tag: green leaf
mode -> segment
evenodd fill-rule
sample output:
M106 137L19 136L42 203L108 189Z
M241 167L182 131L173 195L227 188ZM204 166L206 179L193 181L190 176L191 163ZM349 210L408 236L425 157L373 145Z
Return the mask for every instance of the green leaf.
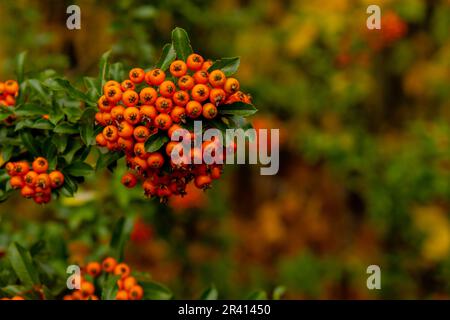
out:
M0 107L0 121L2 121L6 119L13 114L13 110L12 112L11 108Z
M117 62L115 63L110 65L109 70L109 75L110 79L105 80L109 80L111 79L114 80L118 81L119 83L122 82L125 77L125 72L123 64L121 62Z
M163 48L161 56L159 60L156 65L156 69L157 68L164 70L164 71L168 69L170 65L176 58L176 52L174 48L173 44L166 44Z
M43 151L43 155L45 156L48 161L50 170L54 170L56 169L57 159L57 149L55 145L51 142L52 138L48 138L44 145L42 147Z
M34 139L33 135L28 131L22 130L19 134L21 140L25 148L35 157L40 156L40 150L39 146Z
M80 119L79 128L80 136L83 142L88 146L89 146L93 144L95 140L94 133L94 119L96 112L97 112L95 108L86 108L83 112L83 113Z
M63 173L65 177L64 181L64 185L62 186L61 191L64 195L68 197L72 197L75 192L76 192L78 187L77 186L76 182L67 174L65 170L62 170L62 174Z
M29 252L25 248L21 247L18 243L14 242L9 246L8 252L9 260L13 269L17 276L20 280L23 285L30 286L35 285L40 283L39 279L38 274L33 264L31 256Z
M201 300L217 300L218 298L218 292L216 287L214 286L216 285L212 285L209 287L201 294L200 299Z
M100 60L99 67L99 78L100 80L97 89L100 94L103 92L103 87L107 80L108 81L107 77L109 74L109 65L108 60L110 56L111 52L112 51L106 51L102 56Z
M116 295L118 290L117 281L120 277L112 274L108 274L105 281L104 282L102 288L101 299L104 300L115 300Z
M278 286L274 289L273 294L273 300L280 300L286 291L286 287L282 286Z
M173 296L172 292L166 287L163 285L159 283L152 281L138 281L142 288L143 288L144 294L143 299L146 300L170 300Z
M186 61L188 56L193 53L193 52L187 32L184 29L177 27L172 31L172 44L174 48L179 59Z
M251 104L249 104L241 102L233 102L235 103L220 105L219 108L219 113L225 115L233 115L245 117L255 114L258 110Z
M30 86L42 99L46 104L50 104L50 101L49 96L44 90L40 81L36 79L29 79L25 81L30 85Z
M247 300L266 300L268 299L267 294L266 292L262 290L258 290L250 294L247 298Z
M67 145L68 140L68 136L66 135L58 134L54 134L52 137L52 143L56 146L57 150L59 153L63 153L64 152Z
M67 163L71 163L74 157L74 156L83 145L81 141L78 139L70 139L67 144L68 144L65 151L64 158L65 159Z
M2 146L1 153L4 162L5 162L9 161L12 155L14 150L14 146L12 145L4 145L6 146Z
M124 247L128 239L133 228L134 222L133 218L129 217L121 217L116 224L113 230L110 245L111 255L119 261L123 260Z
M17 81L20 85L23 82L24 78L24 66L27 53L28 52L22 52L17 56L16 61L16 73Z
M120 159L123 155L122 153L118 152L110 152L102 154L102 152L97 160L96 167L96 169L97 171L108 167L115 162Z
M25 116L23 117L31 116L35 116L47 114L49 110L45 107L37 104L31 103L27 103L22 105L17 106L14 110L14 113L18 116Z
M67 122L62 122L55 127L54 130L55 133L66 134L75 134L79 132L79 131L76 125L74 124L70 124Z
M150 136L145 143L145 148L147 152L154 152L160 149L165 143L169 141L169 140L168 136L162 133L157 133Z
M54 80L61 88L65 90L68 95L73 98L78 100L95 104L95 102L91 101L89 101L88 97L82 92L74 87L68 80L59 78L54 79Z
M46 130L50 130L54 128L54 125L46 119L40 118L41 119L37 119L30 127L30 128L37 129Z
M78 177L83 177L93 173L94 170L91 165L88 164L84 162L78 161L76 161L69 165L64 168L64 171L73 176Z
M228 77L232 75L237 72L238 69L240 64L240 58L238 57L231 57L229 58L222 58L216 61L208 68L208 72L219 69L224 72L224 74Z

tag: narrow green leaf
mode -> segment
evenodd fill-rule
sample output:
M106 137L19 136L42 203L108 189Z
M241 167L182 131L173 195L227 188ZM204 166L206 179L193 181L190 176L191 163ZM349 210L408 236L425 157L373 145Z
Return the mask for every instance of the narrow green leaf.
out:
M220 105L219 108L219 113L225 115L232 115L246 117L254 114L258 111L252 104L248 104L241 102L233 102L235 103Z
M74 134L80 132L75 124L70 124L66 122L62 122L55 127L54 130L55 133L66 134Z
M115 276L112 274L108 274L106 277L105 281L103 283L101 297L102 300L115 300L116 295L118 290L117 281L120 277L119 276Z
M64 152L67 145L68 140L68 136L67 135L59 134L54 134L52 137L52 143L56 146L58 153L62 153Z
M184 29L177 27L172 31L172 44L174 48L179 59L186 61L188 56L193 53L193 52L187 32Z
M170 300L173 296L172 292L165 286L159 283L152 281L139 281L139 283L142 287L144 292L144 296L143 299L146 300Z
M24 68L27 52L22 52L17 56L16 61L16 73L17 81L19 84L23 82L24 78Z
M249 300L266 300L268 299L267 294L265 291L261 290L251 293L247 298Z
M121 217L116 224L113 230L110 245L111 255L119 261L123 260L124 247L129 238L131 232L133 228L134 222L133 218L129 217Z
M219 69L224 72L224 74L228 77L232 75L237 72L238 69L240 64L240 58L238 57L231 57L229 58L222 58L216 61L209 67L208 72Z
M156 67L161 69L165 71L169 68L170 64L176 59L176 52L174 48L173 44L166 44L163 48L161 56L159 60L156 65Z
M82 117L81 115L79 126L80 136L83 142L88 146L92 145L93 144L95 140L94 133L94 119L96 112L97 112L95 108L91 107L92 108L86 108L83 112Z
M40 283L39 279L38 274L33 264L31 256L29 252L25 248L21 247L18 243L14 242L9 246L8 253L9 260L13 269L17 276L20 280L23 285L30 286L35 285Z
M37 119L30 127L34 129L49 130L53 129L54 127L54 125L46 119L40 118L41 119Z
M147 152L154 152L159 150L165 143L169 141L169 139L167 135L161 133L157 133L150 136L145 143L145 148Z
M25 104L17 106L14 110L14 111L17 116L23 116L27 117L28 116L32 116L43 115L48 113L48 109L44 106L33 103L25 103Z
M65 90L68 95L73 98L82 101L87 101L88 97L82 92L74 87L68 80L59 78L54 79L54 80L61 88Z
M125 72L123 64L121 62L117 62L115 63L110 65L109 70L109 78L105 80L115 80L119 82L119 83L122 82L125 77Z
M97 158L96 169L97 171L108 167L112 164L118 160L122 157L123 157L123 154L119 152L110 152L103 154L104 153L100 153L100 155L98 159Z
M69 165L64 168L64 171L73 176L78 177L83 177L93 173L94 170L91 165L88 164L84 162L78 161L76 161Z
M102 93L104 84L110 79L107 79L107 78L109 74L109 65L108 61L111 53L111 51L106 51L102 56L100 60L99 67L99 82L98 87L97 89L99 93Z
M22 130L19 134L21 140L25 148L35 157L40 156L40 150L39 146L34 139L33 135L28 131Z
M200 299L201 300L217 300L218 298L218 292L216 287L214 286L216 285L212 285L209 287L201 294Z

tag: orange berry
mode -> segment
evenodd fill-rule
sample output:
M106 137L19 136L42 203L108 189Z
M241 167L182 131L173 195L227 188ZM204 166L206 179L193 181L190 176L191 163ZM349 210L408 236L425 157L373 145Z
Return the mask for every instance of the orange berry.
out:
M208 82L208 74L207 72L203 70L198 70L200 71L195 72L193 76L193 78L196 84L207 84Z
M214 87L223 87L226 81L226 77L224 73L220 70L214 70L210 72L209 77L209 83Z
M168 98L172 97L176 90L175 84L171 81L170 80L166 80L159 85L159 92L161 96Z
M168 113L172 110L173 104L172 100L168 98L162 97L158 97L156 100L155 106L157 111L161 113Z
M130 269L128 265L124 263L118 263L114 269L114 274L118 276L121 276L121 278L124 278L128 277L130 273Z
M137 285L134 285L129 291L129 298L132 300L138 300L142 299L143 295L143 290L141 286Z
M22 187L21 191L21 195L26 198L30 198L34 196L35 195L35 191L32 186L26 185Z
M180 77L186 74L187 70L187 66L185 62L181 60L176 60L172 62L169 69L171 74L175 77Z
M195 85L194 78L193 78L189 75L184 75L178 79L178 87L182 90L190 90Z
M189 55L187 59L187 67L191 70L192 70L196 71L201 69L204 62L204 61L203 57L197 54L193 53L194 54Z
M122 91L119 85L113 85L115 86L110 86L106 88L105 92L105 96L108 101L113 104L114 104L120 101L122 97Z
M141 83L144 79L145 75L145 71L143 69L139 68L134 68L130 70L129 75L130 80L134 83Z
M121 150L128 152L132 150L133 150L134 144L134 143L133 139L121 137L119 137L117 141L118 148Z
M124 290L129 291L131 288L137 284L137 282L135 278L131 276L124 278L123 280L123 286Z
M128 188L132 188L136 186L137 182L137 179L135 175L129 172L128 172L124 174L121 179L121 182L124 186ZM116 267L117 268L119 265Z
M14 297L10 299L12 300L26 300L22 297L20 296L14 296Z
M104 136L103 133L99 133L96 137L96 141L97 145L102 146L106 146L107 142L107 141Z
M155 126L160 129L165 130L169 129L172 124L172 120L170 116L168 114L162 113L155 118Z
M178 106L175 106L170 113L170 116L173 122L176 123L184 122L185 121L186 113L186 109L182 107Z
M155 103L157 97L157 93L155 89L151 87L147 87L143 89L142 89L139 95L140 96L140 100L143 105L151 105Z
M139 123L141 119L141 115L139 109L135 107L129 107L125 109L124 113L124 117L125 121L132 125L135 125Z
M213 64L214 63L210 60L205 61L202 65L201 70L208 71L208 70Z
M200 175L196 177L195 178L194 182L196 187L200 189L207 189L210 185L212 181L210 176L206 175Z
M199 117L202 113L202 105L197 101L190 101L186 106L186 112L187 116L194 119Z
M115 141L119 138L117 126L109 125L105 127L102 132L106 140L111 141Z
M102 263L102 268L105 272L109 273L113 272L116 266L117 266L117 262L114 258L110 257L108 257L104 259Z
M102 268L100 264L101 263L95 262L91 262L87 264L86 269L87 273L93 277L96 277L101 274Z
M181 106L182 106L186 105L189 100L189 94L185 91L180 90L175 93L172 98L176 105Z
M13 189L17 189L21 188L25 186L25 183L22 176L12 176L10 179L10 184Z
M30 170L30 166L29 166L28 162L24 161L18 161L20 162L16 162L15 166L15 170L14 168L16 174L22 176L26 175Z
M196 84L193 88L191 92L191 94L192 98L196 101L202 102L208 99L210 91L207 85L201 84Z
M118 126L118 134L119 136L124 138L128 138L132 137L134 129L134 128L130 123L126 121L122 121Z
M125 109L123 106L119 105L112 108L110 113L113 120L119 121L123 120L123 116Z
M135 84L132 81L127 79L128 80L124 80L121 84L120 86L122 90L122 91L133 90L134 92L135 88Z
M144 126L139 126L135 128L133 134L134 137L137 142L145 142L150 135L150 132L148 128Z
M217 107L211 103L206 103L208 104L203 105L202 114L204 118L208 119L212 119L216 117L218 112Z
M158 86L164 81L166 76L164 71L160 69L154 69L150 71L145 75L146 82L150 85Z
M209 98L210 98L211 103L215 104L213 105L218 105L223 102L225 101L226 95L225 91L222 89L218 88L215 88L211 89Z
M157 111L155 107L153 106L149 106L145 105L140 108L141 119L142 118L146 118L149 120L153 120L155 119L157 115Z
M94 285L90 282L86 281L83 281L81 284L81 285L80 289L83 295L84 296L88 296L94 294L95 290L95 289Z
M147 162L149 167L155 169L161 168L162 167L164 163L164 159L163 155L159 152L152 152L154 153L150 153L149 157L147 158Z
M120 87L120 85L117 81L113 80L110 80L106 82L103 87L103 93L107 93L106 92L108 88L109 87L113 86Z
M12 80L7 80L4 84L4 91L9 94L12 95L13 95L19 91L19 86L17 82L18 81Z
M51 183L51 181L49 175L46 173L42 173L38 175L36 182L36 187L46 188L50 187Z
M54 171L50 173L49 176L51 182L50 184L51 188L57 188L61 187L64 183L64 175L59 171Z
M139 101L139 96L136 91L130 90L128 90L123 93L122 98L123 103L128 107L132 107L136 106Z
M146 159L147 156L148 158L148 154L145 149L145 144L141 142L140 143L136 143L134 146L134 151L135 155L141 158Z
M116 295L116 300L128 300L128 293L124 290L119 290Z
M48 169L48 163L46 159L42 157L38 157L33 161L32 166L33 170L37 173L42 173L47 171Z
M98 107L101 112L108 112L112 109L112 105L110 101L104 95L100 97L97 103Z
M225 83L224 88L225 92L229 94L233 94L240 90L240 86L239 82L237 79L233 78L227 78Z

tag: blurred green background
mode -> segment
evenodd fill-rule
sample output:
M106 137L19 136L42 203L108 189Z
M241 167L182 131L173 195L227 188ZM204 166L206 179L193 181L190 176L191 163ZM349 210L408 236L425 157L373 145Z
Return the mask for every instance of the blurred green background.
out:
M64 198L42 207L16 196L0 206L0 254L13 239L27 245L44 238L71 261L82 262L102 255L109 238L112 224L122 215L137 217L132 237L126 248L126 260L136 269L150 272L155 279L173 288L177 297L194 298L211 283L216 284L222 298L241 298L258 289L270 291L280 285L285 287L287 299L320 298L360 299L365 298L450 298L450 0L375 1L382 8L382 31L369 31L366 27L366 7L374 1L331 0L327 1L273 0L188 1L184 0L150 1L129 0L107 1L87 1L15 0L0 3L0 79L13 78L14 59L21 51L28 50L27 70L55 69L81 85L82 75L96 75L100 54L111 49L113 61L120 61L131 67L151 67L159 57L163 44L170 41L170 32L176 25L187 30L195 51L211 59L240 55L241 66L237 76L244 91L252 94L254 103L260 111L252 120L256 128L277 128L281 130L280 172L275 176L260 176L256 166L227 166L225 176L206 193L192 189L188 196L164 206L145 200L139 190L127 191L120 184L121 169L90 177L74 198ZM372 264L380 265L382 274L382 289L370 291L366 286L366 267ZM74 3L80 5L82 29L71 31L66 28L66 7Z

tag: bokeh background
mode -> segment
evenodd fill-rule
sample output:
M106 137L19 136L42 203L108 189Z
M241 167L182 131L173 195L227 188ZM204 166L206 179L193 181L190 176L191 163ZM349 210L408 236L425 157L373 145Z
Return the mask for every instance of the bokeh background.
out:
M273 0L188 1L184 0L150 1L129 0L107 1L6 0L0 3L0 79L13 78L14 59L21 51L28 50L27 70L56 69L81 86L83 75L97 75L99 55L111 49L113 59L129 66L151 67L159 57L163 44L170 41L170 32L176 25L188 30L194 50L206 57L241 56L241 66L237 75L244 90L251 93L260 112L251 118L256 128L277 128L281 130L280 173L275 176L260 176L257 166L227 166L225 177L206 193L192 189L188 196L163 206L144 199L139 190L127 191L120 184L121 169L91 176L74 198L62 198L43 208L17 196L0 205L0 253L14 240L28 246L38 239L47 239L54 250L75 263L102 256L109 239L112 226L120 215L134 216L136 220L131 239L126 248L126 259L135 269L151 272L154 279L168 285L179 298L196 298L204 288L214 283L223 298L242 298L257 290L271 291L282 285L287 299L450 298L450 0L369 1L331 0L327 1ZM366 26L368 4L379 4L382 10L382 31L368 31ZM66 7L77 3L81 8L82 30L69 32L66 27ZM366 286L366 267L372 264L380 265L382 273L382 289L370 291Z

